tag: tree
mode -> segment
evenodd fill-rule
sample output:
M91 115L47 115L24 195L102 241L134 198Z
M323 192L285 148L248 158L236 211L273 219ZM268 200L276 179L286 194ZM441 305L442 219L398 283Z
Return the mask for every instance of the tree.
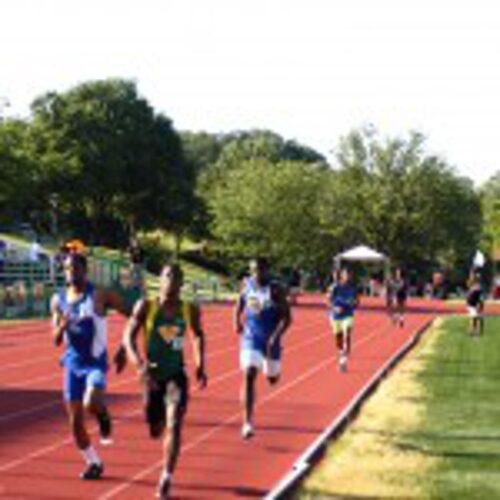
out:
M500 248L500 172L498 172L493 176L481 187L480 191L483 214L483 236L484 246L488 253L495 252Z
M317 194L323 182L324 172L310 165L300 162L282 161L274 163L267 159L255 159L243 162L240 166L229 173L225 183L218 185L209 203L213 217L213 232L226 254L235 261L258 255L266 255L281 267L291 267L298 266L310 268L316 265L322 236L317 227L316 206Z
M464 265L477 244L481 223L479 200L470 181L457 176L451 167L438 157L425 155L423 148L425 138L420 134L411 132L409 139L393 138L381 140L374 129L363 129L352 132L341 140L338 150L339 168L331 180L330 192L320 205L320 224L324 232L330 234L333 239L346 245L363 243L372 245L391 256L395 263L419 269L429 269L437 264L452 268Z
M16 221L28 221L36 211L38 202L37 166L30 156L27 147L27 124L19 120L6 120L0 122L0 222L6 224Z
M140 228L155 227L178 227L180 218L185 220L188 203L183 202L191 187L183 169L180 140L169 119L162 115L157 115L145 99L140 97L133 82L114 79L84 83L62 94L47 93L32 104L33 120L31 129L34 154L39 157L44 166L46 189L58 195L61 207L68 217L82 216L89 224L92 239L97 242L115 242L121 232L122 237Z
M200 178L202 196L210 197L212 193L212 187L220 184L230 172L249 160L263 159L273 164L283 161L296 161L306 163L326 165L324 157L310 148L301 145L294 141L286 141L279 135L268 130L237 131L220 137L221 149L216 161L209 165L208 169L204 170Z

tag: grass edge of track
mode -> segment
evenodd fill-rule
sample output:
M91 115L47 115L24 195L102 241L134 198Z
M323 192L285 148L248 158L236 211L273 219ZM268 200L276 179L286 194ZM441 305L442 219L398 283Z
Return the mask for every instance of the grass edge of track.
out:
M500 338L494 335L500 324L500 318L487 318L485 336L479 339L470 339L466 333L466 317L452 317L436 323L426 334L421 342L385 381L365 404L357 418L341 437L330 445L323 459L306 479L296 494L296 498L375 498L379 497L402 498L491 498L500 496L500 434L497 423L500 412L500 400L495 397L495 386L500 378Z

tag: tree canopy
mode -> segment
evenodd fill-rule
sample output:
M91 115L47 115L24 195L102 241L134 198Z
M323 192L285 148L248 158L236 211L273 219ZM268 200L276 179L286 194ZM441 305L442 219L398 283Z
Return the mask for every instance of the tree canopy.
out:
M42 230L61 230L97 243L123 244L132 232L153 229L166 229L181 239L185 234L198 240L209 240L223 261L236 264L256 253L269 256L278 266L328 271L333 256L351 245L368 244L391 256L396 264L426 272L438 267L464 270L481 239L488 249L500 241L500 175L495 176L479 191L442 158L426 153L424 135L412 131L407 137L383 137L375 128L358 128L339 139L333 164L312 148L268 130L248 130L214 134L206 132L176 131L170 118L159 112L138 92L134 82L118 79L85 82L63 93L49 92L34 100L29 120L0 120L0 222L30 221Z

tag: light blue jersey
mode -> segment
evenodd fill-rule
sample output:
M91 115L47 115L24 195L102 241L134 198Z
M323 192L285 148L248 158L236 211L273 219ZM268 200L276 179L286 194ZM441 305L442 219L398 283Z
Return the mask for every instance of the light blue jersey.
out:
M107 363L106 342L107 342L106 319L95 312L94 303L94 296L95 290L93 285L88 283L81 297L73 302L68 302L66 290L62 290L55 296L56 304L62 315L70 317L69 323L64 332L65 351L61 360L64 367L76 372L90 368L98 368L106 371Z
M275 331L280 321L280 310L278 304L273 300L272 289L272 284L259 285L254 278L248 278L245 281L241 296L244 306L244 327L241 339L241 345L242 349L258 350L264 352L270 335ZM276 349L280 349L277 344Z

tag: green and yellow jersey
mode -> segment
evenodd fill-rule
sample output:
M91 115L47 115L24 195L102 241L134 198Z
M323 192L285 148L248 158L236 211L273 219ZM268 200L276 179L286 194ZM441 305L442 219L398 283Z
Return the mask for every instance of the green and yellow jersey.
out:
M167 318L165 312L156 299L148 302L144 333L144 349L150 368L151 375L158 380L165 380L184 371L184 357L183 353L184 341L187 327L192 325L192 319L197 312L195 304L180 301L173 317Z

